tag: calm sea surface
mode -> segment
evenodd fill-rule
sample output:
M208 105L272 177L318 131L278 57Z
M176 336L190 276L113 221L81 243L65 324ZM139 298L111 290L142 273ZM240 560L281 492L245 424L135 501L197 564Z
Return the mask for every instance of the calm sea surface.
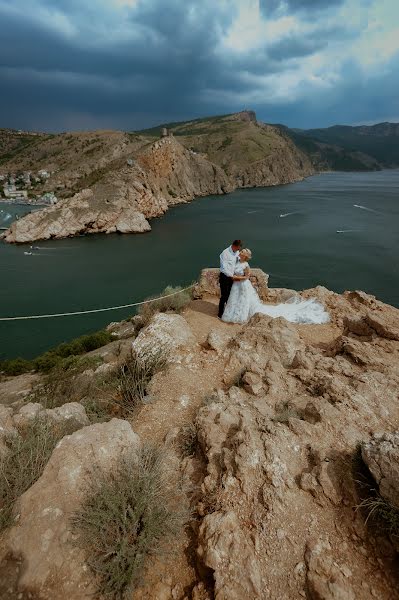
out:
M383 171L375 173L334 173L319 175L291 185L238 191L226 196L210 196L170 210L164 217L152 221L152 233L139 235L100 235L37 243L40 248L31 257L23 254L30 246L0 244L0 316L10 316L73 311L118 305L141 300L171 284L188 284L197 277L202 267L218 265L218 255L234 238L241 237L253 253L252 266L261 268L270 274L270 286L300 289L320 284L339 292L349 289L362 289L395 306L399 306L399 171ZM29 321L0 322L0 358L32 357L61 342L102 327L112 320L120 320L133 313L131 309L100 314ZM22 214L26 208L0 205L0 227L6 224L7 214Z

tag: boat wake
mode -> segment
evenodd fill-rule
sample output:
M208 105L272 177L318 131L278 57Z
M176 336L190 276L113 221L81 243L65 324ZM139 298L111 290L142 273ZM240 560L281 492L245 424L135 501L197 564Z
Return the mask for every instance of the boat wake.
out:
M336 230L336 233L344 233L357 232L358 230L349 229L347 230Z
M375 213L379 213L379 211L366 207L362 205L360 205L354 204L353 206L360 209Z
M5 223L12 218L12 215L10 213L6 213L2 210L0 210L0 219L2 223Z
M279 217L281 218L285 218L285 217L293 215L298 214L297 212L290 212L288 213L280 214Z

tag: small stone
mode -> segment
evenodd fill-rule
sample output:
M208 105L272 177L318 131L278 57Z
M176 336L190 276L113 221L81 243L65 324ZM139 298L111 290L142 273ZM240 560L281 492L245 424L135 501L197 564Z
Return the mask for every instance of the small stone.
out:
M245 390L249 393L253 395L259 395L263 388L263 383L260 375L249 371L247 371L243 376L242 380Z
M296 576L300 576L304 574L306 569L305 563L303 562L298 562L295 567L294 569L294 573Z
M345 577L349 578L350 577L352 576L352 572L347 565L342 565L340 568Z
M278 529L276 533L277 537L280 541L284 539L286 535L284 530L280 529Z
M182 395L179 399L179 401L182 407L187 407L190 403L190 396L186 395Z

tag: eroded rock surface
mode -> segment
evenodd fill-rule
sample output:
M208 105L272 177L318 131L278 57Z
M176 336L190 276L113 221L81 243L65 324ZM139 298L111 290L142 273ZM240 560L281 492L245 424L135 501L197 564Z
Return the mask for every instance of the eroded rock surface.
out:
M186 320L181 315L169 313L157 313L152 319L149 325L141 331L132 344L133 348L138 351L148 348L155 349L164 349L172 360L173 358L173 351L181 347L193 345L195 342L195 338Z
M217 268L206 268L201 271L199 281L194 288L193 293L194 297L199 299L207 295L217 296L220 294L219 277L220 270ZM268 288L268 281L269 277L265 272L258 268L251 269L251 275L250 279L261 299L265 300L268 296L269 291Z
M378 485L381 495L399 510L399 432L395 432L391 434L377 435L368 443L362 447L362 456Z
M128 422L116 418L107 423L92 425L63 438L54 451L41 477L20 499L16 511L15 523L6 534L2 547L1 559L11 556L17 557L22 563L16 594L31 593L41 598L82 600L94 593L93 582L85 562L86 558L76 545L70 527L70 517L80 506L97 468L108 472L115 468L119 460L127 457L134 459L139 451L140 441Z

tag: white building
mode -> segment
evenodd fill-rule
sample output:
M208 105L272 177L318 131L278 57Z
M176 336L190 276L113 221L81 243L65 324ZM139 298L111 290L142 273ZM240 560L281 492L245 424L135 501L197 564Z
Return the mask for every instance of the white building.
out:
M5 198L16 199L27 199L28 197L28 192L25 190L17 190L15 185L11 184L6 184L3 189Z

